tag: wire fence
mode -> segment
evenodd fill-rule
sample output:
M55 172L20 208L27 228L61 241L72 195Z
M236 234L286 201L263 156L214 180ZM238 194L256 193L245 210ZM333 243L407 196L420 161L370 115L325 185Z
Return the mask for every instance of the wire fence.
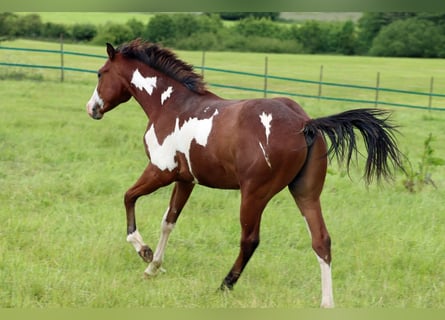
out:
M265 62L265 70L264 74L246 72L209 67L205 66L205 53L203 53L202 65L194 68L201 70L202 74L207 71L221 73L232 74L247 77L256 77L262 79L263 89L218 83L207 83L212 87L262 93L265 98L269 95L277 95L343 102L354 103L371 104L377 107L381 105L433 111L445 111L445 107L432 106L433 98L445 99L445 94L433 92L434 77L431 77L429 92L413 91L380 87L380 73L377 74L376 86L367 86L329 82L323 81L323 67L321 65L319 81L277 76L268 74L268 67L267 56ZM60 50L56 50L25 48L10 47L0 46L0 50L35 52L60 55L60 64L56 65L27 64L23 63L7 62L0 61L0 66L11 67L49 69L60 70L60 80L64 82L65 72L97 73L97 70L93 70L82 68L65 66L63 58L67 55L104 59L108 56L62 50L63 44ZM269 89L269 80L277 80L286 82L301 83L317 86L317 94L289 92ZM363 99L328 96L323 94L324 89L328 87L338 87L370 92L374 93L375 99ZM396 93L401 95L422 96L429 98L427 105L415 105L398 102L382 101L380 98L380 92Z

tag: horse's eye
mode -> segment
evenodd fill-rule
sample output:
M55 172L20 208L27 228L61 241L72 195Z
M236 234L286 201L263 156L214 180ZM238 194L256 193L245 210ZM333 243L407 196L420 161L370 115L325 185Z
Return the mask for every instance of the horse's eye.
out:
M99 71L97 74L98 78L102 77L101 76L101 73Z

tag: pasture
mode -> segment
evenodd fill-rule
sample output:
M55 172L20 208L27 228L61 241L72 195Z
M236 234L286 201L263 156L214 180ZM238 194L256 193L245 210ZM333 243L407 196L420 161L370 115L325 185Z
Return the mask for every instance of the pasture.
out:
M216 290L231 266L238 252L239 230L238 213L240 196L237 191L196 187L171 236L163 265L168 272L148 280L141 276L146 266L126 241L123 194L139 176L147 162L142 142L147 120L134 100L117 108L100 121L92 121L84 110L96 83L96 74L66 73L65 82L60 84L58 71L0 68L0 245L0 307L127 307L252 308L275 307L297 308L318 307L320 298L320 272L304 222L286 189L270 201L263 216L260 245L233 292L223 293ZM360 163L350 171L350 178L335 161L331 163L322 198L325 219L332 238L334 295L336 306L343 308L380 307L444 308L445 304L444 234L445 230L445 167L435 167L431 176L437 188L427 185L421 192L409 193L403 186L404 174L398 171L394 182L366 187L361 177L364 165ZM319 65L325 65L325 81L352 83L374 81L376 72L382 72L382 86L411 90L427 90L429 78L434 75L437 91L443 93L445 85L443 60L388 59L365 57L269 55L269 74L317 80ZM445 159L445 112L393 108L393 118L400 126L399 145L416 167L421 159L424 141L430 132L435 139L432 144L435 156ZM136 211L139 230L149 245L156 246L161 218L168 204L171 188L167 187L139 200ZM209 52L206 56L206 66L262 73L265 55ZM313 118L363 106L311 99L297 99ZM45 55L0 51L0 61L49 64L58 58ZM205 72L207 82L260 86L236 75ZM86 69L98 69L105 60L70 57L66 63ZM226 98L258 97L262 94L211 88L214 92ZM2 45L59 49L57 44L19 40ZM105 54L105 48L66 44L66 50ZM177 52L186 61L200 66L201 52ZM402 95L392 94L390 99L416 104ZM279 88L277 83L276 90L299 90L299 88Z

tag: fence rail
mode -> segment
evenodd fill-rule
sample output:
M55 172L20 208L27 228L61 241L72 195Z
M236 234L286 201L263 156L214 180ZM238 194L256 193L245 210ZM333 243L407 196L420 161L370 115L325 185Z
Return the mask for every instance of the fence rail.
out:
M413 91L380 87L379 84L379 72L377 75L377 83L375 87L340 83L328 82L322 81L322 73L323 67L321 67L320 77L319 81L269 75L267 71L267 59L266 57L265 73L261 74L216 68L204 66L204 52L203 55L202 66L195 66L195 70L200 68L201 72L207 71L233 74L250 77L254 77L263 78L265 88L261 89L216 83L209 83L211 87L263 93L265 97L269 94L308 98L333 101L358 103L379 105L436 111L445 111L445 107L432 107L432 97L445 98L445 94L433 93L433 84L434 78L431 78L430 92ZM92 58L106 59L108 56L76 52L63 50L63 44L60 50L56 50L10 47L0 46L0 50L36 52L52 54L57 54L61 56L61 61L60 65L43 65L5 62L0 62L0 66L47 69L61 70L61 81L63 81L65 71L92 73L97 73L97 70L92 70L74 67L68 67L64 65L64 55L82 56ZM276 80L317 85L319 89L317 95L304 93L299 93L284 91L270 90L267 86L267 80ZM348 88L356 90L365 90L375 92L375 100L369 100L339 97L335 97L322 95L322 87L339 87ZM416 105L383 101L379 100L379 92L386 92L411 95L428 96L429 100L428 106Z

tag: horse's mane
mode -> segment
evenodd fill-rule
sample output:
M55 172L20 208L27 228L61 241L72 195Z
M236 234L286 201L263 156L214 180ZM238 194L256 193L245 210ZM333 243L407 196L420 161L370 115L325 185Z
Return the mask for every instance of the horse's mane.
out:
M119 46L116 51L121 53L125 58L136 59L178 81L184 84L188 88L196 93L203 94L206 90L205 84L202 78L202 76L194 72L192 65L188 64L181 60L171 51L157 44L148 42L141 39L137 39Z

